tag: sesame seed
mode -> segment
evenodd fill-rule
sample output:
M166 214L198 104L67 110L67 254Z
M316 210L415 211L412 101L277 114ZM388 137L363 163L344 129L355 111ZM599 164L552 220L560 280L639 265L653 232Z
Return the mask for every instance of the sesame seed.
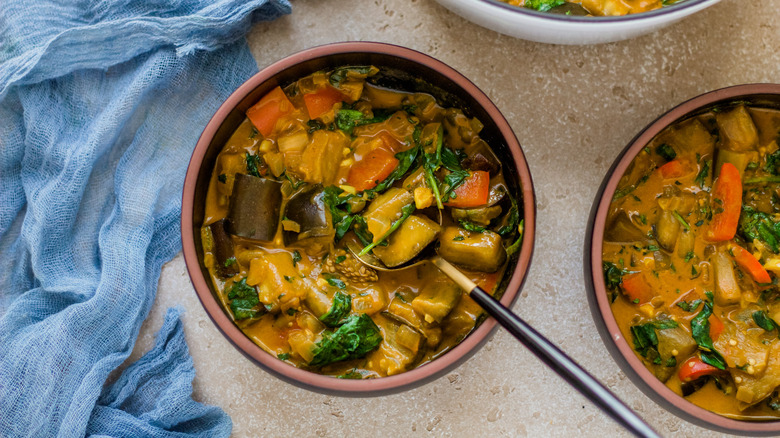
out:
M733 339L730 339L729 341L729 345L734 346L738 345L737 344L737 341Z

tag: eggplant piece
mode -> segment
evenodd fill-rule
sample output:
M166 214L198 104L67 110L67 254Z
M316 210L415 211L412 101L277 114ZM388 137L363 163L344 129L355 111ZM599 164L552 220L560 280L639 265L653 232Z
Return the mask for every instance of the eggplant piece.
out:
M638 242L646 240L646 236L631 219L626 211L620 210L613 218L605 228L605 240L609 242L618 242L623 243L634 242Z
M228 217L231 234L250 239L264 241L273 240L278 226L282 196L281 189L282 184L279 182L244 174L236 174L234 188L230 200L230 206Z
M502 245L502 240L500 236L492 231L472 232L456 227L446 227L440 236L439 254L448 261L462 266L467 269L485 272L495 272L502 266L506 259L506 251Z
M452 218L455 220L466 220L482 226L488 226L490 222L501 214L502 208L497 205L489 207L480 207L464 209L457 208L453 208L450 210Z
M758 144L758 133L752 118L744 105L740 105L729 112L717 112L715 116L722 138L726 144L728 149L738 152L742 152L751 150L755 150Z
M424 319L428 324L439 323L446 317L459 302L463 293L459 286L447 278L444 278L434 282L426 284L418 296L412 300L411 306L418 314L422 315Z
M421 215L411 215L405 220L397 230L388 237L388 245L384 247L380 246L374 247L373 252L387 267L396 267L410 260L416 256L425 248L436 239L442 228L435 222Z
M704 377L688 382L681 382L681 389L683 397L686 397L701 389L709 380L709 376L704 376Z
M487 205L488 207L496 205L500 202L506 197L509 192L506 182L502 174L499 175L490 179L490 184L488 200Z
M667 251L672 251L674 248L680 232L681 225L675 217L672 211L662 210L659 215L656 225L657 235L657 240L660 246Z
M430 348L435 348L441 340L442 330L438 326L434 326L423 324L423 321L414 309L411 304L403 299L401 294L396 293L396 295L392 300L386 311L381 312L383 316L410 327L418 331L424 336L426 345Z
M218 274L223 278L231 277L239 272L238 265L236 259L232 240L226 229L228 221L224 218L208 226L211 233L212 243L211 251L216 260L217 266L216 266Z
M391 227L393 223L402 216L402 210L405 206L414 202L413 195L410 191L400 188L391 188L373 200L367 208L363 216L365 218L368 230L372 233L375 241L379 240Z
M398 339L399 331L403 325L396 322L390 319L379 317L375 322L380 329L383 339L376 350L372 351L367 357L367 362L377 368L380 373L389 376L401 373L412 367L413 364L417 362L421 350L415 351L404 346ZM403 337L409 334L408 330L401 331L402 343L408 343L409 339Z
M472 171L485 171L489 172L491 177L496 176L501 169L501 162L486 142L480 139L467 147L465 151L468 156L462 163L463 167Z
M331 221L331 217L324 202L324 197L322 185L317 184L306 188L292 195L286 205L284 218L297 224L299 229L299 232L285 231L283 234L285 245L290 245L290 244L312 238L325 238L331 240L335 233Z
M725 248L721 248L713 254L712 260L715 276L715 303L721 306L727 306L739 302L741 297L741 291L739 287L731 260Z

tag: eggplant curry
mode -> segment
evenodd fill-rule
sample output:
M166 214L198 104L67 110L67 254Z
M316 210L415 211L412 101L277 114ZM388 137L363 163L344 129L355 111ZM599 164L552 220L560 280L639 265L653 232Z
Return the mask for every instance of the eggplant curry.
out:
M570 15L570 14L600 16L620 16L651 11L677 2L673 0L499 0L515 6L520 6L544 12L550 11Z
M649 370L670 389L701 407L730 418L746 420L775 420L780 418L780 281L780 151L778 147L780 111L738 104L720 107L675 124L662 132L635 157L619 183L611 203L604 237L603 270L615 320Z
M484 318L482 310L430 262L399 271L378 271L362 264L346 247L349 242L362 254L378 258L387 268L402 267L434 251L462 268L472 280L495 293L510 256L519 249L524 225L517 201L506 184L500 161L479 134L483 124L456 108L445 108L430 94L388 89L374 83L379 70L372 66L356 66L315 73L282 88L274 88L246 111L246 117L218 155L207 195L202 235L204 260L223 306L246 335L267 352L294 366L343 378L371 378L398 374L432 360L458 344Z

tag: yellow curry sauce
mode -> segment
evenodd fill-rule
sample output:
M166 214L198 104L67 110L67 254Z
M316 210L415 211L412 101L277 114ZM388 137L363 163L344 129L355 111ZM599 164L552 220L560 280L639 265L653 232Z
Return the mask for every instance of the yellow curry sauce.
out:
M727 417L751 420L773 420L780 417L780 399L777 388L780 384L780 288L780 153L777 142L780 129L780 112L771 109L755 108L742 104L719 108L675 124L658 135L634 159L620 181L609 209L603 252L605 279L618 326L648 368L671 389L696 405Z
M539 10L544 12L567 3L579 4L584 9L591 15L596 16L620 16L650 11L660 8L673 2L662 0L500 0L515 6L524 6L530 8Z
M218 156L207 195L202 235L204 259L223 305L244 333L267 352L297 367L344 378L371 378L398 374L432 360L458 344L484 317L481 308L429 262L397 272L377 271L361 264L344 246L350 241L388 266L402 266L423 256L434 247L442 256L459 265L469 277L485 289L494 291L507 267L508 255L517 250L523 234L519 209L504 180L499 161L479 135L482 124L455 108L442 108L431 95L388 89L369 83L380 72L376 67L359 66L312 74L282 89L277 87L247 111L247 118L235 131Z

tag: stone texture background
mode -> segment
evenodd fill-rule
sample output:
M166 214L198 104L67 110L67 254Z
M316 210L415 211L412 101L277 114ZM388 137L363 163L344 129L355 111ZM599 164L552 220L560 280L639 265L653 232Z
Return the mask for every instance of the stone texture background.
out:
M430 54L457 69L478 85L501 108L524 148L535 180L538 202L537 245L530 276L513 310L560 346L621 397L664 436L700 436L708 432L671 415L640 392L614 364L596 331L587 305L582 270L582 254L586 222L596 190L615 156L638 131L666 110L687 99L713 89L741 83L780 82L780 11L770 2L728 0L662 31L630 41L587 47L545 45L518 40L474 25L430 0L293 0L294 14L271 23L257 24L248 39L260 69L298 50L335 41L368 40L396 43ZM475 356L446 377L399 395L370 399L349 399L326 396L295 388L267 374L237 352L215 328L200 305L187 276L181 254L164 268L156 303L142 331L131 361L150 348L166 308L179 304L187 310L182 319L197 372L194 398L223 408L233 419L235 437L258 436L334 437L353 436L627 436L625 432L561 380L502 330Z

